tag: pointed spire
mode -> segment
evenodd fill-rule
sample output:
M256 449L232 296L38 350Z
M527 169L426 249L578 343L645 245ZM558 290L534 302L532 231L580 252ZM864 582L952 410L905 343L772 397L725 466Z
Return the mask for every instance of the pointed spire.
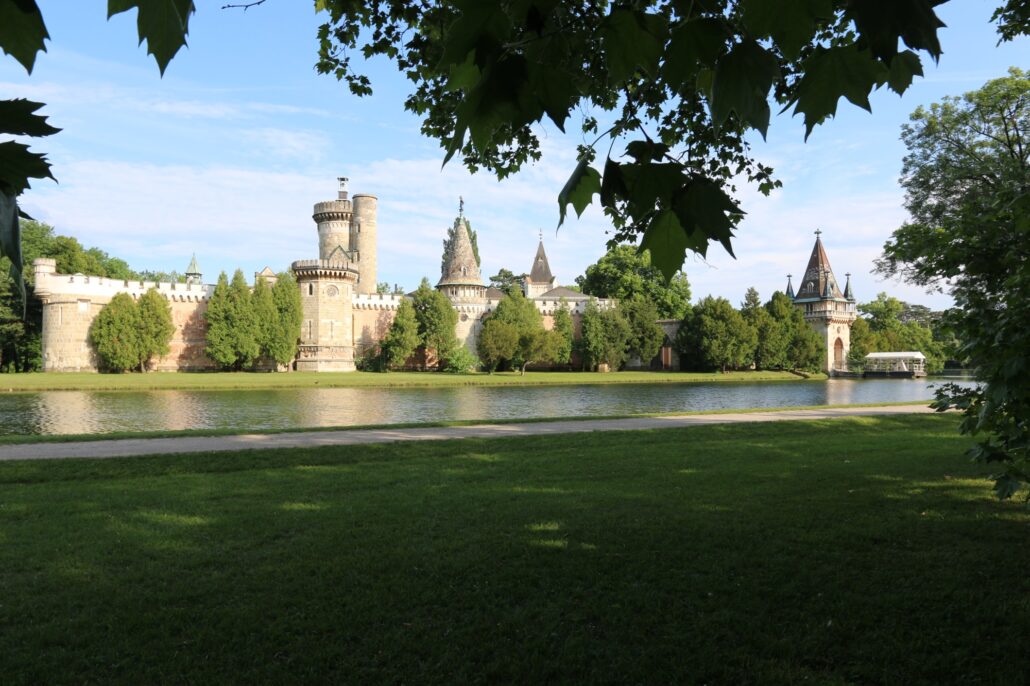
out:
M850 301L854 303L855 299L850 282L851 273L846 273L846 285L844 293L844 297Z
M816 230L816 240L803 278L796 295L797 299L803 299L845 298L838 286L832 271L828 257L820 237L822 230Z
M788 282L786 289L786 295L793 299L795 295L794 289L792 283L792 274L787 274Z
M529 276L530 283L549 283L554 280L544 248L541 235L540 240Z
M202 275L197 264L195 253L193 253L190 263L185 273L187 284L200 284L202 281Z
M475 254L469 233L467 220L463 217L463 200L459 209L459 215L456 219L452 228L453 237L443 257L440 280L436 286L451 285L483 285L480 270L475 258Z

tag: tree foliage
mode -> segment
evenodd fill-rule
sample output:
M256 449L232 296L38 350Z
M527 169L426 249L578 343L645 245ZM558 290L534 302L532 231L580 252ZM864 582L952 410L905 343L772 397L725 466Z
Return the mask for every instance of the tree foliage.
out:
M562 298L553 316L552 331L555 337L554 362L561 364L570 364L574 343L574 327L569 306L566 300Z
M689 318L685 319L677 335L677 346L685 360L698 369L724 371L741 368L750 364L757 341L757 333L727 299L707 296L695 305Z
M419 327L414 306L410 300L404 299L400 303L390 327L380 344L381 369L386 370L403 365L414 353L420 343Z
M658 314L656 304L642 296L637 295L619 303L619 307L628 325L630 333L627 343L627 352L629 356L637 358L643 366L647 367L660 350L665 337L664 330L657 324Z
M260 352L258 323L255 316L251 294L242 271L237 269L230 283L224 272L220 274L205 314L208 326L206 336L207 343L206 352L211 359L224 368L238 371L250 365L258 356Z
M585 309L581 322L581 333L579 347L584 366L589 369L597 369L602 365L607 365L609 371L618 370L626 359L628 347L632 333L629 325L618 306L601 307L593 298Z
M497 273L489 278L489 287L495 288L506 293L513 289L521 289L522 285L522 280L527 276L525 273L517 275L511 271L505 268L500 268Z
M532 363L552 362L555 356L557 340L544 329L542 316L533 301L526 298L520 289L511 289L501 300L488 320L495 320L509 324L517 332L517 344L507 359L514 368L519 368L524 375L527 366Z
M488 372L493 372L503 362L512 358L519 343L519 333L515 326L490 316L483 324L478 340L477 345L479 356Z
M292 272L286 271L277 275L277 279L271 290L276 316L276 333L263 353L280 365L289 365L296 357L303 318L303 312L300 291Z
M171 306L166 297L162 295L156 288L150 288L140 298L137 303L139 314L139 345L140 367L141 371L146 371L153 358L167 355L170 350L169 344L175 331L171 311Z
M89 337L97 356L100 368L111 372L123 372L139 367L142 357L141 323L139 309L135 300L128 293L118 293L99 311L90 328Z
M970 453L978 460L1002 465L995 479L996 494L1006 499L1030 485L1030 314L1030 73L1012 68L1007 77L991 80L978 90L916 110L901 135L907 149L901 175L910 219L888 240L878 267L884 274L901 276L919 285L950 290L957 307L948 316L950 328L963 344L960 353L968 359L982 385L973 389L949 385L938 391L937 409L957 408L963 412L962 431L980 439Z
M575 279L583 293L600 298L612 298L620 300L628 300L637 296L647 299L656 304L658 319L682 319L688 312L690 305L690 288L686 275L679 271L668 281L652 263L650 252L640 252L631 245L618 245L612 247L595 263L587 267L584 275Z
M902 94L922 71L922 58L938 59L942 50L936 33L942 24L929 0L784 0L778 3L755 0L653 0L633 4L564 0L418 2L414 0L318 0L328 16L319 31L319 70L345 80L353 94L370 95L371 81L352 67L353 53L390 58L414 86L405 107L423 117L422 132L440 142L446 160L458 155L471 170L484 168L503 178L542 156L537 126L546 120L561 130L574 123L584 135L578 162L558 196L560 224L570 203L579 215L596 195L615 225L614 242L640 240L668 279L682 266L687 250L704 254L713 241L731 250L731 237L743 213L734 197L738 178L767 193L776 185L771 168L752 158L746 136L751 129L765 136L771 117L770 99L804 118L807 139L816 125L835 115L841 97L868 111L870 91L883 86ZM1027 26L1006 14L998 19L1004 30L1020 32Z
M432 351L441 361L456 344L455 331L458 315L445 295L432 287L427 279L423 278L418 288L413 294L412 301L418 324L419 343L427 355Z

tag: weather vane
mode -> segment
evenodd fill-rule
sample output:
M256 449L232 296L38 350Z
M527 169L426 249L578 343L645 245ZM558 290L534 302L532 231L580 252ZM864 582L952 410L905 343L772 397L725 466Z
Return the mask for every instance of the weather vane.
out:
M821 229L819 229L817 228L814 232L818 239L822 232Z

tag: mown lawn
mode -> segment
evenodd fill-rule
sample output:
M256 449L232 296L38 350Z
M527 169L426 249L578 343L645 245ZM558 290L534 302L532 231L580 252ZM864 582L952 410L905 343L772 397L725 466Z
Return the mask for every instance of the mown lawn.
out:
M634 432L115 460L0 463L0 670L5 684L74 683L556 683L862 684L1023 683L1030 670L1030 595L1028 589L1030 514L1020 503L996 503L979 467L969 463L953 416L908 416Z
M718 373L626 371L610 373L529 371L524 376L514 372L460 375L432 372L400 372L382 373L366 372L332 373L318 372L256 373L243 372L115 374L75 373L46 373L0 374L0 392L55 390L168 390L267 389L321 387L426 387L640 383L696 383L728 381L800 381L802 377L788 372L772 371L753 371ZM812 379L824 380L827 376L813 373Z

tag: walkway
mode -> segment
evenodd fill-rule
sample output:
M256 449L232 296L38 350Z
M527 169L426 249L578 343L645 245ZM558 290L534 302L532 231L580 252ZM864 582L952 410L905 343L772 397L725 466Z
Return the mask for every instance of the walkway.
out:
M874 407L845 407L803 410L792 410L595 420L569 420L514 424L485 424L471 426L318 431L271 434L252 434L206 437L192 436L144 439L126 439L55 443L0 445L0 461L81 458L105 458L163 454L301 448L410 441L512 437L589 432L679 428L699 425L825 419L843 417L874 416L934 412L929 408L918 404Z

